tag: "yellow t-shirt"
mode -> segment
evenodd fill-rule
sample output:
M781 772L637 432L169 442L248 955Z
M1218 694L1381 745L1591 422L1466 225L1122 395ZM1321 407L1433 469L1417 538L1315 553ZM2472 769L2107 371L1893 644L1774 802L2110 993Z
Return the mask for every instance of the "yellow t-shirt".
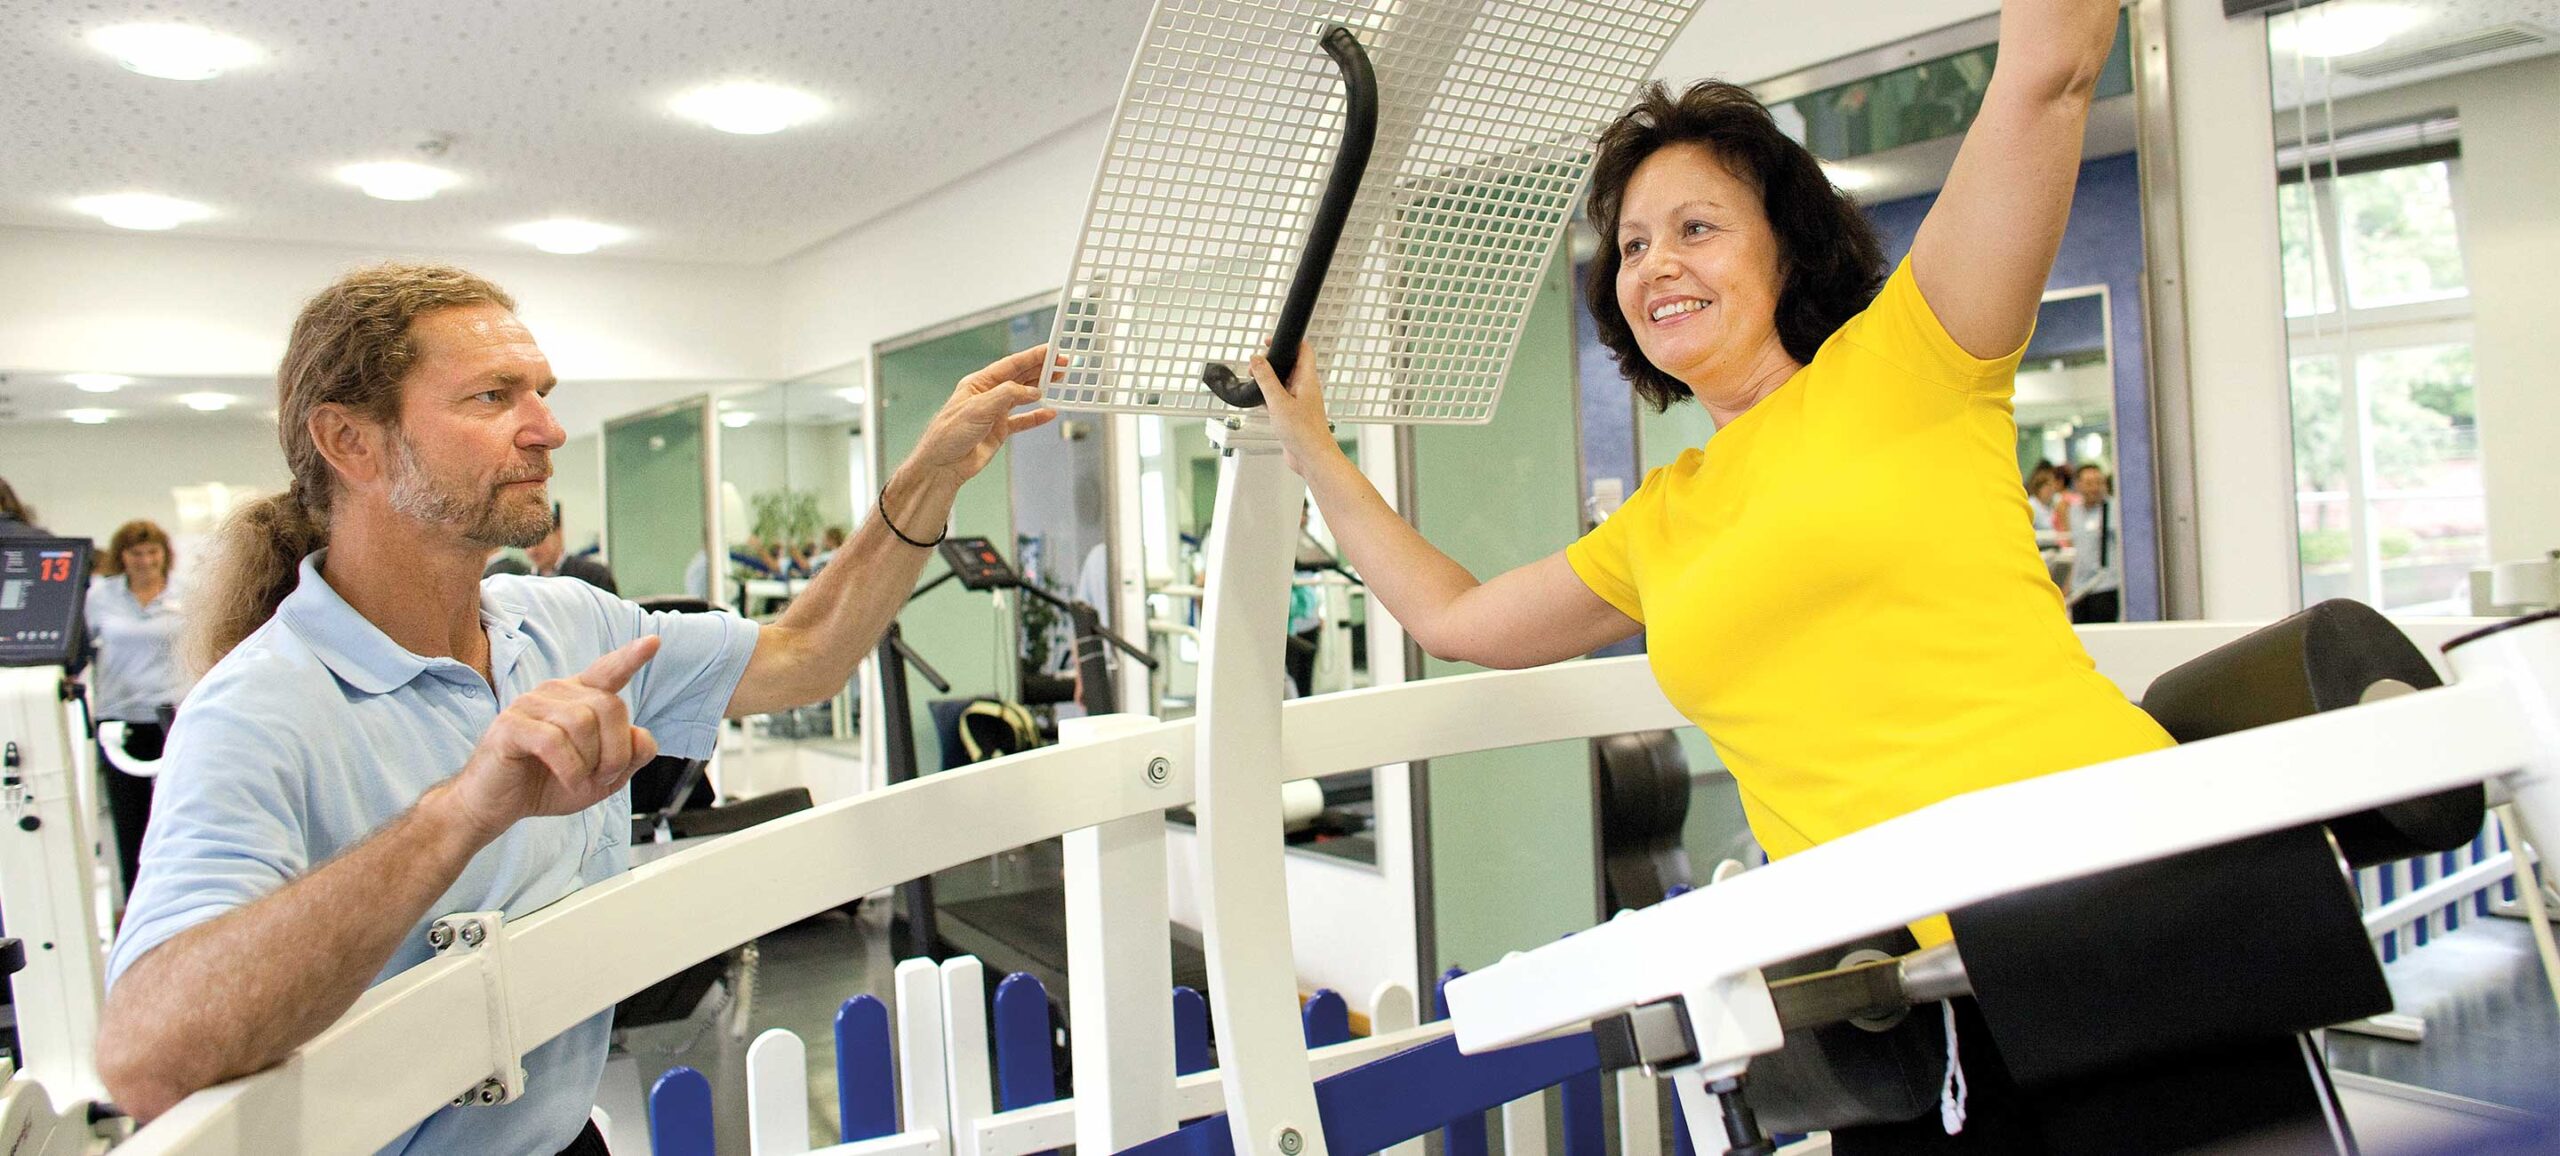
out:
M1871 305L1827 340L1807 367L1697 448L1651 474L1615 515L1566 550L1572 569L1597 595L1647 627L1651 666L1670 702L1704 731L1736 778L1753 834L1774 859L1968 791L2172 745L2169 737L2094 668L2037 549L2015 461L2014 374L2020 356L1975 359L1946 334L1903 264ZM1925 945L1948 937L1943 918L1913 926Z

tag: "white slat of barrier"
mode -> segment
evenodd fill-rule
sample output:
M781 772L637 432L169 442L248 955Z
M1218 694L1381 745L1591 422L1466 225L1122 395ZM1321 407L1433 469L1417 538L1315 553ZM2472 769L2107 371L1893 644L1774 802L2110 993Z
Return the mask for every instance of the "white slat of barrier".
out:
M1370 1001L1370 1029L1372 1037L1382 1037L1410 1031L1419 1026L1418 1003L1414 992L1407 986L1392 981L1381 985L1374 993ZM1386 1148L1383 1156L1425 1156L1425 1141L1419 1138Z
M1501 1105L1504 1156L1548 1156L1548 1148L1546 1092L1542 1090Z
M981 962L973 957L959 956L941 963L945 1065L950 1127L954 1156L981 1156L979 1121L993 1113L985 986Z
M809 1156L931 1156L944 1150L944 1138L939 1131L911 1131L842 1144L814 1150Z
M1620 1070L1616 1075L1618 1129L1620 1138L1620 1156L1662 1156L1661 1135L1661 1087L1659 1079L1640 1068Z
M749 1144L751 1156L803 1156L811 1151L807 1095L808 1091L807 1050L801 1038L787 1029L773 1028L760 1034L749 1047L746 1059Z
M1179 1122L1172 1105L1175 1065L1173 1057L1166 836L1163 813L1153 811L1064 835L1064 885L1068 951L1070 1044L1076 1081L1073 1143L1083 1152L1115 1153L1173 1130ZM1076 744L1147 729L1155 719L1123 714L1061 721L1061 742ZM1122 771L1132 790L1162 796L1164 779L1149 772L1158 759L1169 777L1170 754L1131 761Z
M949 1156L951 1131L945 1039L945 1015L940 970L932 959L911 959L900 963L893 974L896 997L897 1079L901 1109L901 1136L878 1138L864 1143L882 1143L917 1136L930 1137L930 1144L922 1156Z

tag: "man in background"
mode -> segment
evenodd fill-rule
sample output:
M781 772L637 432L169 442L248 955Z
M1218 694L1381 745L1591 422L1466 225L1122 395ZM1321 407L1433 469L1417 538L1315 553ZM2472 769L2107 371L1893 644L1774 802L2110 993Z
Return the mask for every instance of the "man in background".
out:
M2069 514L2074 553L2066 595L2073 623L2119 622L2121 618L2121 525L2113 509L2110 478L2099 465L2083 463L2074 473L2074 491L2080 500Z

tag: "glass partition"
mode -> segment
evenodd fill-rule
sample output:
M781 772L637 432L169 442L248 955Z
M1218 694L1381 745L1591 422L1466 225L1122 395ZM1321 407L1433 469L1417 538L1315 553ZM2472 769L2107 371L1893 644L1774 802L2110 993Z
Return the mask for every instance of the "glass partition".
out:
M803 379L730 393L718 399L720 505L727 585L741 614L771 622L802 594L868 506L867 467L856 473L862 457L859 386L835 385L837 379L862 376L862 363ZM855 723L857 693L852 683L829 699L749 721L751 739L809 746L842 756L844 766L799 765L796 777L824 796L858 790L859 738Z
M916 596L897 619L905 642L953 686L946 696L912 675L909 689L911 726L916 743L916 771L927 774L967 761L958 728L937 725L936 701L947 719L973 697L1020 702L1022 642L1012 598L999 593L971 592L947 581ZM961 321L881 346L875 356L876 462L882 471L893 470L913 449L925 427L963 376L1046 339L1052 310L1034 302ZM1010 444L958 494L947 531L955 537L984 537L1004 550L1015 547L1014 474L1022 444ZM927 563L924 582L934 582L945 570L938 561ZM1053 431L1038 431L1030 437L1056 436Z
M687 597L715 600L712 579L721 572L710 557L708 459L710 399L705 396L607 422L603 431L605 532L620 593L626 598Z

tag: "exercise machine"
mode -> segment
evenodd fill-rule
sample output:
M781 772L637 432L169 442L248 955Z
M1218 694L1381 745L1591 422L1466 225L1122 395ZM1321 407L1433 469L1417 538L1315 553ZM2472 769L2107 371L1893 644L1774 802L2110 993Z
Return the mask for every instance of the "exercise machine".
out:
M1030 973L1061 1001L1070 989L1061 848L1055 839L1021 849L1016 880L940 890L934 877L921 877L900 886L893 935L901 958L945 959L966 954L980 959L1000 974ZM1110 654L1115 648L1152 671L1154 658L1103 627L1095 608L1059 596L1025 579L987 538L946 536L937 549L947 571L914 590L909 602L953 581L970 592L1014 591L1054 606L1072 626L1077 673L1077 700L1091 717L1117 713L1120 700ZM920 764L906 677L911 671L945 694L952 685L907 643L893 623L877 654L882 681L888 784L915 780ZM1205 967L1199 947L1178 937L1171 944L1177 982L1205 983Z
M0 966L13 993L17 1054L0 1063L0 1141L12 1155L61 1156L104 1148L102 1125L112 1118L94 1062L104 974L96 857L80 784L94 773L74 677L86 646L83 618L92 545L87 539L0 537L0 917L10 938L0 939Z

